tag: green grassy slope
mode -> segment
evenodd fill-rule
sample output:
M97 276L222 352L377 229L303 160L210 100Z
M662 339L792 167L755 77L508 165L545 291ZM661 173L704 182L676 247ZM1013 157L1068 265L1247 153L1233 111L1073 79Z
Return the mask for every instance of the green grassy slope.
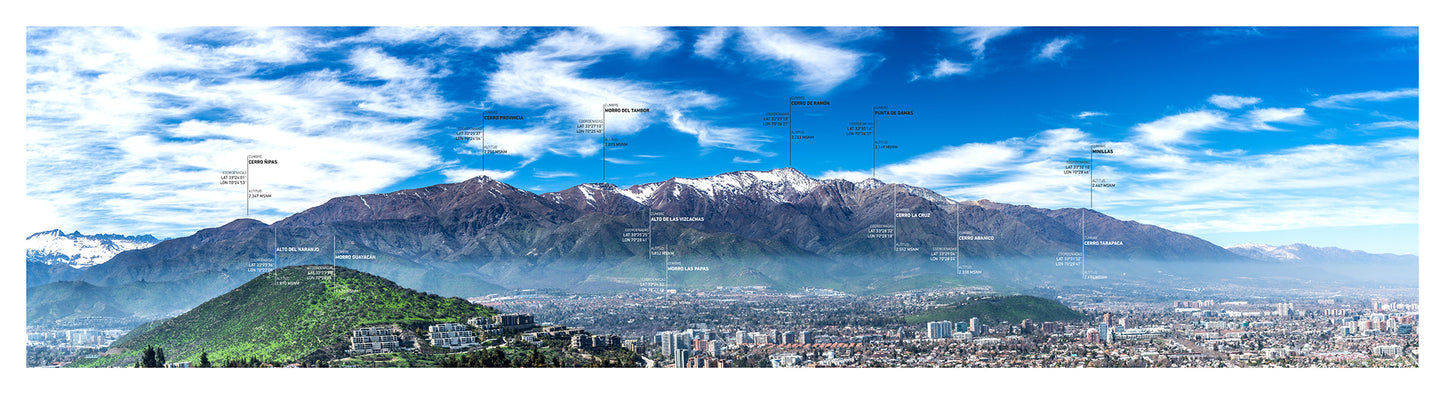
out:
M983 324L995 324L1000 321L1008 321L1013 325L1025 319L1031 319L1035 322L1056 321L1072 321L1084 319L1084 315L1052 300L1024 295L1014 295L999 297L983 297L966 300L946 307L924 311L905 317L905 321L911 324L920 324L925 322L946 320L955 322L966 321L973 317L978 317Z
M207 352L211 362L256 358L266 361L299 361L337 355L346 345L351 329L365 325L384 323L413 323L443 321L461 322L470 317L491 316L495 311L457 298L447 298L406 289L386 279L346 268L335 268L335 280L308 279L308 271L322 266L290 266L262 275L227 293L210 300L179 316L159 323L141 326L112 346L111 354L76 366L123 366L133 364L147 345L164 348L168 361L191 361L198 364L202 352Z

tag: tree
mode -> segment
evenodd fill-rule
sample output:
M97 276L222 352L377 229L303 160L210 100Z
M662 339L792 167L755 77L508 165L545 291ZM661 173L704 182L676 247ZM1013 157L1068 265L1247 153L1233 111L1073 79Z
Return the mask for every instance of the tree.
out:
M200 363L199 367L204 368L209 368L213 366L208 358L208 352L203 352L200 359Z
M155 350L155 353L156 363L155 367L164 367L166 363L166 358L164 354L163 349L158 346Z
M548 367L548 364L544 355L538 349L533 349L528 355L523 366L528 367L536 368L543 367Z
M481 363L482 367L504 368L512 366L504 353L499 348L492 348L486 350L482 356Z
M156 368L156 350L153 346L148 346L143 350L140 362L142 368Z

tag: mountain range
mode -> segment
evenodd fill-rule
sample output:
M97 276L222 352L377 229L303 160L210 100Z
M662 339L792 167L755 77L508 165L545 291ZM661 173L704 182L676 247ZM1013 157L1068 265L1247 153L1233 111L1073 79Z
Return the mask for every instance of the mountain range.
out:
M150 235L131 236L108 234L85 235L77 231L67 234L59 229L34 233L26 238L27 287L72 278L82 270L105 262L124 251L147 248L161 241Z
M1419 273L1419 256L1406 254L1374 253L1330 247L1317 247L1299 243L1277 246L1246 243L1231 246L1226 249L1235 253L1258 260L1279 262L1289 266L1321 271L1335 275L1361 280L1384 283L1417 282Z
M1244 243L1227 247L1226 249L1241 255L1261 260L1308 264L1349 262L1367 264L1418 263L1419 257L1414 255L1383 253L1379 254L1333 247L1317 247L1301 243L1277 246L1252 243Z
M335 264L386 277L406 287L452 296L473 296L520 288L560 288L576 291L615 291L642 287L701 288L729 285L764 285L782 289L822 287L865 293L948 285L994 284L1078 280L1085 273L1157 272L1156 264L1270 264L1240 255L1196 237L1137 222L1119 220L1089 209L1047 209L987 201L952 200L925 188L876 180L813 179L789 167L767 171L741 171L700 178L677 178L623 188L607 183L582 184L557 192L535 194L484 176L460 182L378 194L338 197L269 225L245 218L142 249L121 252L107 262L82 271L76 279L107 289L167 284L168 293L195 294L184 301L152 302L149 308L134 308L137 301L115 302L114 309L153 314L222 293L272 268L302 264ZM94 309L95 303L54 302L58 308L31 311L55 319ZM63 299L97 298L83 286L66 285L80 293L42 292ZM1082 251L1086 265L1079 267L1074 256Z

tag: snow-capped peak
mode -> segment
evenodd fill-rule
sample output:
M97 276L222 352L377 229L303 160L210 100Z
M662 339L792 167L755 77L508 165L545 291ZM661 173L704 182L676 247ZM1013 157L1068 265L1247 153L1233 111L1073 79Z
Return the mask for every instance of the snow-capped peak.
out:
M887 185L885 183L875 178L869 178L864 180L857 183L857 187L864 190L869 190L880 187Z
M727 195L741 195L745 194L768 199L780 203L788 201L824 183L805 175L793 168L781 168L768 171L740 171L699 178L674 178L670 181L678 185L685 185L703 194L709 198L716 198ZM637 185L629 189L629 196L640 202L644 201L657 191L660 184ZM680 190L674 189L672 193L677 194Z
M582 193L586 200L590 204L594 204L597 199L594 195L600 191L611 190L616 190L617 186L607 183L584 183L577 186L578 190Z
M626 189L619 189L617 192L623 196L643 204L646 204L646 202L658 188L662 183L649 183L647 184L643 184L635 185Z
M1302 260L1299 256L1294 253L1297 249L1296 245L1276 246L1253 243L1243 243L1227 247L1226 249L1234 251L1246 250L1258 255L1258 256L1280 261L1297 261Z
M68 234L56 229L33 234L26 238L27 262L34 261L49 265L62 264L81 269L103 263L123 251L146 248L160 242L151 235L129 236L110 234L83 235L78 231Z

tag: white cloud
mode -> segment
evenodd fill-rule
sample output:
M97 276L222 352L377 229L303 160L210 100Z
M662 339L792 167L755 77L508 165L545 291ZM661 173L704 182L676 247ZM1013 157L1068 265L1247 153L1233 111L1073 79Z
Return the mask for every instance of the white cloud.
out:
M1396 38L1415 38L1419 36L1419 26L1414 27L1387 27L1379 29L1379 32L1384 36Z
M517 171L506 171L484 170L469 168L454 168L442 170L443 175L445 176L448 182L455 183L465 181L480 176L486 176L494 180L502 181L515 175Z
M1238 109L1246 106L1258 104L1262 99L1255 97L1246 97L1226 95L1214 95L1208 98L1208 102L1218 107L1226 109Z
M828 170L817 176L818 179L841 179L853 182L861 182L873 176L868 171L846 170Z
M305 49L297 46L310 41L289 29L243 28L238 30L244 33L245 38L223 48L219 52L231 56L265 62L280 63L294 63L306 60Z
M831 41L838 42L846 42L866 39L878 36L883 33L882 29L877 27L857 26L831 26L823 28Z
M762 150L763 145L771 140L749 129L716 126L695 120L687 118L682 110L670 111L668 122L671 127L678 131L696 136L699 144L705 148L718 147L759 153L769 157L774 154Z
M1368 130L1387 129L1419 129L1419 123L1416 121L1393 120L1389 121L1374 122L1366 124L1356 124L1357 127Z
M607 27L589 27L557 32L539 41L535 51L553 58L586 57L622 51L630 53L634 58L643 58L655 53L669 52L679 46L674 36L668 29L658 28Z
M573 172L563 171L552 171L534 170L534 176L539 178L548 179L566 177L575 177L579 175Z
M744 159L740 157L735 156L732 161L733 163L756 164L761 162L761 158L749 159Z
M1418 221L1416 210L1418 197L1409 190L1418 183L1418 139L1404 138L1359 145L1308 145L1268 154L1248 155L1217 159L1202 157L1189 158L1181 167L1137 179L1140 183L1110 197L1122 207L1134 206L1146 208L1132 210L1140 220L1181 231L1214 232L1264 231L1316 227L1411 223ZM1227 209L1199 207L1204 202L1243 204L1243 208Z
M391 45L415 43L436 46L444 45L474 49L501 47L509 45L525 34L525 30L518 28L476 27L375 27L362 34L349 39L348 41L381 43Z
M1041 47L1039 53L1035 55L1035 60L1046 61L1053 61L1058 60L1064 49L1075 42L1073 38L1065 37L1060 37L1052 40Z
M1110 115L1107 113L1091 111L1083 111L1073 116L1077 119L1086 119L1091 117L1104 116Z
M1397 138L1356 145L1309 145L1265 153L1252 153L1239 149L1220 151L1170 145L1188 139L1191 134L1213 129L1246 129L1219 111L1204 110L1167 117L1135 127L1139 141L1094 141L1083 130L1068 128L1047 130L1027 138L944 147L897 163L878 167L878 177L889 182L902 182L929 187L953 199L981 199L1051 208L1090 206L1089 178L1102 178L1119 185L1114 189L1093 189L1093 208L1113 216L1188 232L1234 232L1418 222L1419 143L1417 138ZM1095 156L1092 175L1065 174L1061 169L1069 158L1089 159L1089 145L1103 143L1115 153ZM1305 113L1294 109L1254 112L1257 121L1302 121ZM821 177L862 181L870 176L869 170L838 169L824 172Z
M946 147L899 162L878 167L876 171L878 179L891 183L898 182L930 188L947 188L959 186L965 177L1011 172L1034 165L1038 161L1053 160L1052 155L1062 154L1069 149L1081 150L1086 147L1082 141L1087 135L1078 129L1067 128L1044 131L1029 138L1017 138L991 143L975 143ZM872 177L871 171L841 170L824 171L823 177L859 181ZM952 189L956 193L962 189Z
M430 78L431 74L423 68L411 65L400 59L387 55L377 48L362 48L354 50L348 60L360 73L371 78L383 80L413 80Z
M32 29L27 41L27 198L50 201L55 210L66 213L67 227L93 232L150 233L174 237L245 215L245 191L239 186L219 186L221 171L245 170L246 155L260 154L281 164L251 167L251 186L272 194L273 198L252 200L252 217L267 221L323 202L328 196L373 192L441 163L436 153L416 141L428 133L426 125L453 108L431 86L423 67L403 62L377 51L351 51L350 70L327 69L280 77L252 77L264 69L308 62L310 49L331 46L292 29L63 29ZM382 80L378 83L357 84L357 80Z
M1201 35L1219 37L1256 37L1263 36L1263 34L1257 27L1225 27L1223 28L1215 28L1201 32Z
M1136 125L1133 129L1136 133L1136 138L1147 144L1159 146L1189 141L1191 134L1214 129L1222 128L1228 125L1227 115L1219 111L1207 110L1202 110L1169 116L1147 123Z
M492 145L497 149L506 153L493 153L489 155L498 155L519 156L525 159L519 165L525 166L549 153L571 156L582 156L594 154L598 151L599 137L587 139L569 135L564 131L549 127L536 127L521 129L489 127L485 135L486 145ZM472 150L461 153L480 154L483 150L482 139L468 141L466 145Z
M501 105L529 107L556 107L568 120L587 119L600 119L603 115L603 103L614 103L630 107L649 107L655 104L672 103L691 106L716 105L722 99L700 92L671 92L653 88L631 81L616 79L595 79L581 77L581 70L597 60L555 60L544 53L522 52L503 55L499 59L500 69L489 76L486 84L489 100ZM652 114L629 114L608 119L608 134L630 134L640 130Z
M780 28L748 27L741 29L741 42L739 48L759 59L783 66L792 74L792 78L803 92L810 94L824 94L857 75L864 66L864 54L832 45L826 40L817 40L802 36L794 29Z
M1419 93L1418 89L1411 88L1388 91L1372 91L1334 95L1326 98L1314 101L1309 105L1323 108L1350 109L1349 105L1359 102L1375 102L1390 101L1403 98L1418 97Z
M727 27L713 27L708 30L708 32L700 36L694 45L694 53L702 57L710 59L716 59L719 55L726 42L734 33L733 28Z
M1304 108L1262 108L1249 111L1245 116L1250 123L1251 128L1262 130L1277 130L1277 128L1270 126L1269 123L1281 122L1298 124L1309 120L1306 116Z
M703 91L665 89L644 83L621 79L589 78L583 76L584 69L599 61L601 56L620 51L641 58L658 51L667 51L676 46L670 33L660 29L587 29L576 31L563 31L543 39L536 46L525 51L505 54L498 58L499 69L488 77L485 86L488 97L494 103L517 107L553 108L557 113L542 117L558 119L548 128L565 131L543 132L533 131L532 141L510 141L524 147L515 154L540 153L545 145L564 145L561 149L546 149L555 153L568 152L589 155L597 152L597 137L568 133L577 120L603 118L602 105L610 102L631 108L649 108L647 113L612 114L605 119L608 137L630 135L655 122L664 121L678 131L696 136L700 146L760 152L767 139L755 130L714 126L686 115L692 109L714 109L723 104L722 98ZM538 156L528 156L532 161Z
M1080 129L1064 128L1043 131L1031 137L945 147L877 169L879 179L929 187L953 199L994 201L1050 208L1090 207L1119 218L1144 222L1184 232L1235 232L1418 222L1419 143L1417 138L1397 138L1355 145L1311 145L1255 154L1241 149L1218 150L1176 145L1197 133L1215 129L1248 130L1250 122L1303 122L1308 119L1301 108L1266 108L1248 112L1237 120L1218 110L1202 110L1169 116L1135 126L1135 141L1096 141ZM1115 153L1095 156L1092 175L1066 174L1061 170L1069 158L1089 159L1089 146L1102 143ZM867 168L826 170L820 177L861 181L871 176ZM1111 189L1092 189L1092 203L1089 178L1103 178L1119 186Z
M926 78L932 80L936 80L946 78L955 75L963 75L970 71L970 64L956 63L946 59L940 59L929 73L925 75L914 74L910 82L916 81L921 78Z
M880 167L880 177L891 182L902 182L914 185L941 185L941 180L974 172L991 170L1018 157L1022 153L1020 149L1004 144L966 144L959 146L947 147L931 153L922 155L900 163L887 165Z
M954 34L959 37L960 41L967 44L970 48L975 59L981 58L985 55L987 41L1007 35L1017 31L1018 27L964 27L953 29Z

